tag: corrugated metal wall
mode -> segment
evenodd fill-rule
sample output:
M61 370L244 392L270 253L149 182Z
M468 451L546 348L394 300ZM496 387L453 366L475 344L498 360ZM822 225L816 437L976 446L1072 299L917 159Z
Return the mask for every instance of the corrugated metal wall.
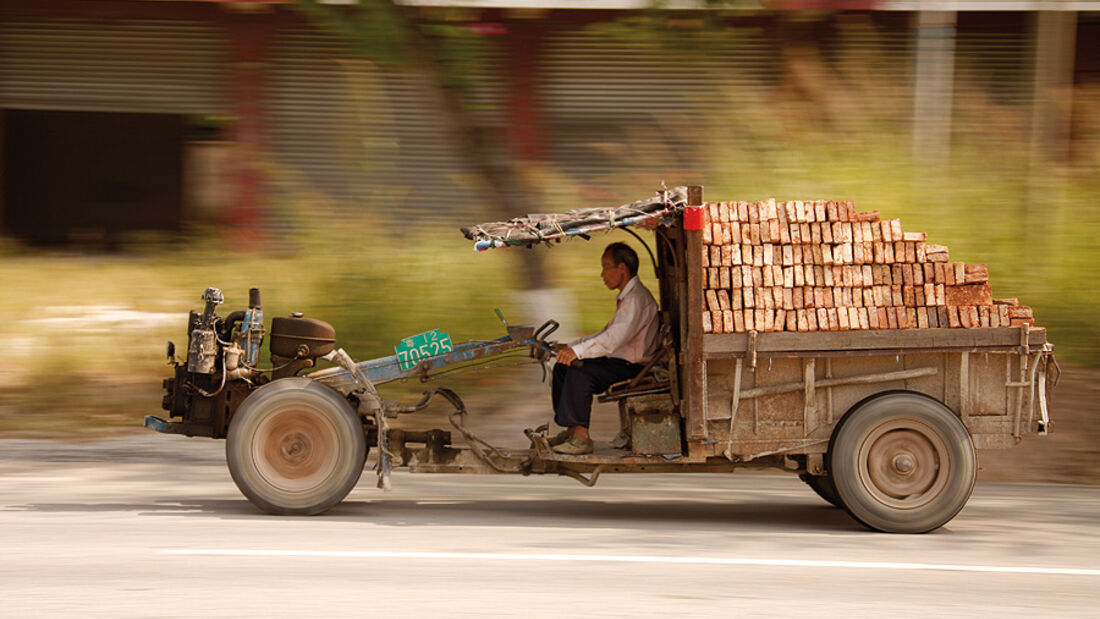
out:
M647 193L660 182L708 182L705 155L698 147L712 139L714 123L781 122L774 104L813 100L792 72L793 41L763 19L707 36L704 54L681 56L664 46L609 36L598 29L585 28L554 34L544 46L539 85L549 170L569 184L597 189L612 200ZM270 125L274 164L284 186L326 198L343 208L370 208L413 218L422 223L469 221L493 212L466 157L455 146L422 79L411 73L376 67L350 53L334 36L303 26L279 32L270 61ZM0 107L33 109L223 114L228 104L225 34L215 25L179 20L8 19L0 25ZM878 123L898 140L908 140L913 106L914 36L905 16L884 20L860 14L838 17L808 40L835 100L851 104L845 90L861 94L857 118ZM990 122L989 110L1005 110L1008 119L1027 119L1031 96L1033 40L1024 14L994 26L961 19L956 39L954 132L959 136ZM506 71L499 38L482 37L472 42L478 59L469 104L486 132L500 135L506 123ZM572 192L558 192L558 202L545 208L573 208Z
M1034 90L1035 52L1034 17L1026 14L996 15L996 20L989 23L974 16L960 16L956 39L955 92L953 127L957 142L974 137L987 141L1000 137L1018 146L1018 140L1025 139L1030 129Z
M371 208L421 225L477 219L486 212L487 201L473 172L456 145L424 80L415 73L382 68L352 54L336 37L309 28L282 31L274 49L269 107L274 154L282 180L300 192L320 192L329 197L336 208ZM468 101L480 125L491 131L502 126L501 72L497 67L499 55L487 42L476 50L481 60L473 79L476 85Z
M40 18L7 20L0 24L0 106L20 109L208 114L224 113L227 99L224 44L220 31L212 25L178 20Z
M693 176L698 180L702 154L697 149L709 117L719 110L735 115L754 114L759 108L758 102L774 81L778 58L775 42L757 28L743 28L699 41L708 48L704 55L679 54L656 43L615 40L592 28L554 35L548 43L542 65L540 92L547 126L548 156L556 171L573 182L627 195L644 195L657 188L662 180L678 184Z
M661 183L710 182L721 176L738 178L738 170L726 169L713 156L724 147L717 140L752 142L767 148L784 149L786 139L799 130L785 126L789 118L816 106L807 116L819 115L822 125L846 119L907 135L912 111L912 35L905 26L878 27L869 20L857 20L801 40L764 25L731 26L720 33L698 35L686 45L695 50L679 55L673 46L634 42L608 37L598 28L560 34L551 40L544 63L543 89L552 164L567 179L625 197L643 195ZM752 179L739 179L750 193Z

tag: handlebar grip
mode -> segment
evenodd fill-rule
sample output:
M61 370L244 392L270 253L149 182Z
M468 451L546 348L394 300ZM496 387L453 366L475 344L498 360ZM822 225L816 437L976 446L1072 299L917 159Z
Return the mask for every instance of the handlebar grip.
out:
M559 328L560 324L556 321L551 319L542 324L538 329L536 329L533 335L534 339L545 341L546 338Z

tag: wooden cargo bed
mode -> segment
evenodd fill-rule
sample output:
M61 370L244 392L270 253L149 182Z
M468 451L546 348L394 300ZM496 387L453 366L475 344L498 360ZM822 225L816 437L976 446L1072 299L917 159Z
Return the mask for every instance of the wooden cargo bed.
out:
M907 391L926 395L951 407L967 427L977 448L1011 447L1033 424L1046 424L1045 393L1049 352L1044 330L1027 327L988 329L936 329L848 332L719 334L703 336L701 411L688 411L686 424L695 456L721 454L746 459L777 453L825 454L836 423L849 410L869 396L890 391Z

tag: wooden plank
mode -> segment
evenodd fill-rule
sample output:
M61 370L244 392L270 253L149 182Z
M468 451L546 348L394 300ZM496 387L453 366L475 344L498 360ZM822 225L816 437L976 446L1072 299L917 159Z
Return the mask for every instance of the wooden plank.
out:
M960 357L959 396L960 401L959 412L962 421L966 423L970 415L970 379L969 364L970 352L961 352Z
M854 376L829 378L814 382L810 380L809 387L805 381L772 384L740 390L739 399L754 399L762 397L801 391L808 391L814 388L828 388L860 384L873 384L877 383L901 381L935 375L940 371L935 367L925 367L906 370ZM726 416L710 418L710 421L720 421L730 419Z
M686 256L687 336L686 341L682 342L683 352L681 356L682 374L684 381L683 405L685 410L681 411L685 418L688 438L698 440L706 437L706 424L703 407L706 395L703 372L703 333L702 316L704 299L702 278L703 270L701 263L702 240L700 231L684 230L685 252Z
M760 353L830 351L933 349L964 349L992 347L1018 347L1020 343L1020 331L1016 328L988 328L972 329L941 328L937 329L900 329L830 332L781 332L760 334L756 342L756 350ZM723 334L719 335L708 335L702 339L703 353L708 356L741 355L747 350L748 338L746 334ZM1046 343L1045 329L1035 327L1029 335L1029 346L1041 346Z

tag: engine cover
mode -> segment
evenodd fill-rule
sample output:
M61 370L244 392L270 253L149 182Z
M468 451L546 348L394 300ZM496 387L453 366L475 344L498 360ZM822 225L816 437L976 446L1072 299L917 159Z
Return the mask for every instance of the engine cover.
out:
M294 316L273 317L270 338L270 348L272 355L287 358L316 358L333 351L335 343L335 330L333 326L321 320Z

